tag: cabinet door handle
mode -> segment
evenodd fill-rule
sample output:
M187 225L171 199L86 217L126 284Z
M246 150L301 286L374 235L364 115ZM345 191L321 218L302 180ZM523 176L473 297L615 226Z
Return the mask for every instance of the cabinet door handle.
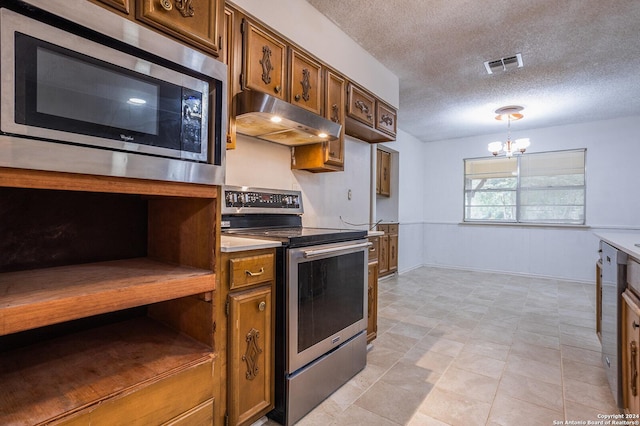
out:
M266 307L266 303L267 302L263 301L259 303L258 308L260 312L264 311Z
M160 0L160 4L164 10L171 11L173 8L173 6L170 0Z
M631 387L633 396L637 396L637 377L638 375L636 358L637 354L637 345L635 341L632 341L630 345L631 347Z
M245 270L245 273L247 276L254 277L262 275L265 271L263 266L258 272L252 272L248 270Z
M639 324L634 321L633 321L632 325L633 329L636 329L640 327L640 324Z

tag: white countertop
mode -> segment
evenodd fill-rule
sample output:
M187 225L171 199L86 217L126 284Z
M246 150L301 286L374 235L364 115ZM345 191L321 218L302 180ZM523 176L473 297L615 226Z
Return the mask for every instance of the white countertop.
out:
M373 237L385 235L383 231L373 230L369 230L367 236L369 237Z
M278 241L257 239L253 238L233 237L234 236L221 235L221 252L233 252L278 247L282 245L282 243Z
M596 233L596 236L602 240L636 258L636 259L640 259L640 248L634 244L640 244L640 233L622 232L623 233L611 232L606 232L604 233Z

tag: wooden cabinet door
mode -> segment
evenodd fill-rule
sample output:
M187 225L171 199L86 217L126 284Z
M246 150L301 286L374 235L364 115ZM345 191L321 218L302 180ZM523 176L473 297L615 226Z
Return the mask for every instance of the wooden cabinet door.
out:
M387 134L395 139L397 130L396 124L397 114L395 109L384 103L380 101L377 101L376 112L376 129L381 131Z
M128 15L131 9L130 4L130 0L93 0L99 3L105 4L114 8Z
M345 79L331 70L327 70L326 75L326 93L324 117L334 122L342 125L342 127L339 138L334 141L328 142L328 156L327 163L339 166L344 166L344 142L345 120Z
M387 274L389 267L389 235L386 234L380 237L380 249L378 263L379 261L379 271L378 271L381 276Z
M221 46L221 32L224 25L224 0L136 0L136 18L170 35L182 40L218 57ZM110 0L119 2L122 0Z
M377 150L380 157L378 171L378 175L379 185L377 185L378 191L376 192L383 196L390 196L391 178L390 179L391 167L391 153L381 150Z
M348 92L347 99L348 103L347 108L347 113L350 117L363 123L373 128L374 127L375 105L375 98L367 93L362 89L355 85L350 83L348 86Z
M286 44L280 39L245 19L242 24L243 32L243 60L244 66L243 89L247 88L260 91L276 97L285 100L285 93L284 88L286 68Z
M320 64L308 56L294 49L291 49L291 71L289 83L290 103L296 105L316 114L321 115L322 111L321 105L322 97L322 68Z
M377 302L378 294L377 296L378 284L378 262L373 262L368 264L368 314L367 337L367 343L368 343L375 339L377 335Z
M640 413L640 385L638 377L638 371L640 359L640 301L628 290L623 293L622 334L623 353L622 356L622 375L623 399L625 411L629 413Z
M389 262L388 266L389 272L395 272L398 267L398 259L397 255L398 243L398 234L393 235L393 234L389 236L389 248L388 250Z
M271 284L242 292L230 293L228 298L229 304L228 335L228 412L230 425L249 424L273 408L274 399L273 382L273 309Z

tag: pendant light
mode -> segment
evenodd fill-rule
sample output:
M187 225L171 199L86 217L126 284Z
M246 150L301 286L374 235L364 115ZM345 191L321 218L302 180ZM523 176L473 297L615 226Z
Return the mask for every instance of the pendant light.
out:
M506 106L495 110L496 115L495 119L500 121L507 120L508 126L507 140L504 144L500 141L492 142L488 144L488 150L495 156L502 154L509 158L516 154L523 154L530 145L530 140L527 138L523 138L512 141L510 134L510 125L512 120L515 121L522 119L523 117L522 111L524 107L512 105L514 106Z

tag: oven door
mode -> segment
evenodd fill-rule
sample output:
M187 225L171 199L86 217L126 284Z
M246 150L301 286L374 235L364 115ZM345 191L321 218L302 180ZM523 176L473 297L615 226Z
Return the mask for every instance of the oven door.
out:
M292 249L288 250L287 307L287 345L288 349L287 370L290 374L337 347L366 328L368 245L367 239L353 241Z

